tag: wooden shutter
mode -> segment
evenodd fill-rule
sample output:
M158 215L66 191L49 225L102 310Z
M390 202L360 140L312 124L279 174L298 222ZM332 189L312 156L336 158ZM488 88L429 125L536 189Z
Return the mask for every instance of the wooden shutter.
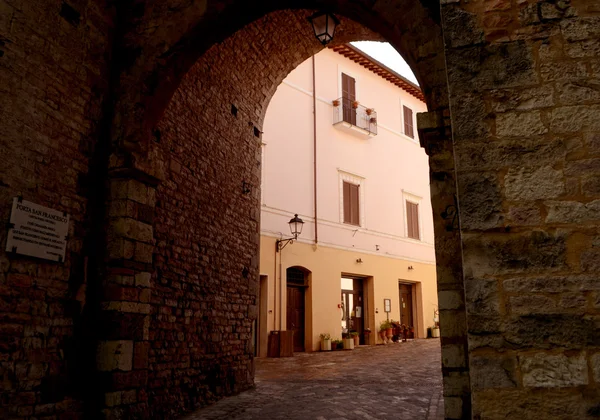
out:
M356 83L354 78L342 73L342 97L349 100L351 102L356 100L356 91L355 87Z
M404 131L405 135L410 136L408 137L414 138L413 119L413 111L409 108L405 106L403 106L404 127Z
M419 228L418 204L406 201L406 206L408 231L407 234L409 238L416 239L420 239Z
M359 212L359 185L352 184L344 181L343 184L343 192L344 214L344 222L355 225L360 225Z
M343 120L351 124L356 125L356 110L352 107L352 103L356 100L356 84L355 79L343 73L342 74L342 98Z

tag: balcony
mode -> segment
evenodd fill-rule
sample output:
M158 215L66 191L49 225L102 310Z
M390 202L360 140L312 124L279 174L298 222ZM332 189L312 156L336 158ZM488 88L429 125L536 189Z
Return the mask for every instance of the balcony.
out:
M353 101L347 98L340 98L333 101L333 124L354 134L361 134L365 136L370 137L377 135L377 114L374 109L360 105L357 101Z

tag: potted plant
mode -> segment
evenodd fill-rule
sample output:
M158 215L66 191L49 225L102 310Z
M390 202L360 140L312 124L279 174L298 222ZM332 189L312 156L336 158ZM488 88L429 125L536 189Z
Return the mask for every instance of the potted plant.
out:
M372 124L376 124L377 122L377 118L375 117L371 117L369 120L370 123Z
M332 349L335 350L342 350L343 348L343 341L339 339L336 339L332 340Z
M363 333L364 339L364 343L367 345L371 344L370 343L370 339L371 329L369 328L365 328Z
M384 344L387 344L387 330L392 328L390 322L387 320L385 320L380 323L379 334L381 339Z
M355 101L352 102L352 108L356 109L357 107L358 109L359 103L359 102L355 100Z
M351 332L350 335L353 338L354 342L354 346L357 347L359 346L359 339L360 341L359 333L357 332Z
M391 341L394 334L393 335L393 330L395 322L392 320L391 320L387 322L386 335L388 339L388 341Z
M366 112L366 114L370 116L374 111L372 108L367 108L365 112Z
M335 107L338 107L340 105L340 101L337 99L336 99L332 101L332 105Z
M346 350L350 350L354 349L354 340L350 333L344 333L343 336L343 349Z
M432 336L433 338L437 338L440 337L440 333L439 326L435 325L432 328Z
M320 333L321 343L321 351L331 351L331 346L332 342L331 341L331 337L329 333L322 333L321 335Z

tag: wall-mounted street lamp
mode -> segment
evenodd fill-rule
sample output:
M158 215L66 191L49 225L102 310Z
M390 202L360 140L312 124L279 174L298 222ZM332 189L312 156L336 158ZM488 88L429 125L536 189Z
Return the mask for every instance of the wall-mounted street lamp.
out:
M312 24L315 36L324 47L333 39L336 27L340 22L333 14L322 11L319 11L307 18Z
M296 213L294 217L289 222L290 230L293 237L286 239L280 239L276 241L276 252L280 251L288 244L293 242L301 234L304 222L298 216Z

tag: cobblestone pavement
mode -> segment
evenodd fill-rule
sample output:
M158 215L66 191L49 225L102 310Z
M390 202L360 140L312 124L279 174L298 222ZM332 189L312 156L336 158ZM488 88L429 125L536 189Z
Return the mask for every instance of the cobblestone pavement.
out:
M184 420L215 419L312 419L316 420L379 419L442 420L443 414L441 360L439 338L378 346L362 346L354 350L310 353L295 353L294 358L266 358L256 359L255 388L235 396L226 398L213 405L199 410L188 416Z

